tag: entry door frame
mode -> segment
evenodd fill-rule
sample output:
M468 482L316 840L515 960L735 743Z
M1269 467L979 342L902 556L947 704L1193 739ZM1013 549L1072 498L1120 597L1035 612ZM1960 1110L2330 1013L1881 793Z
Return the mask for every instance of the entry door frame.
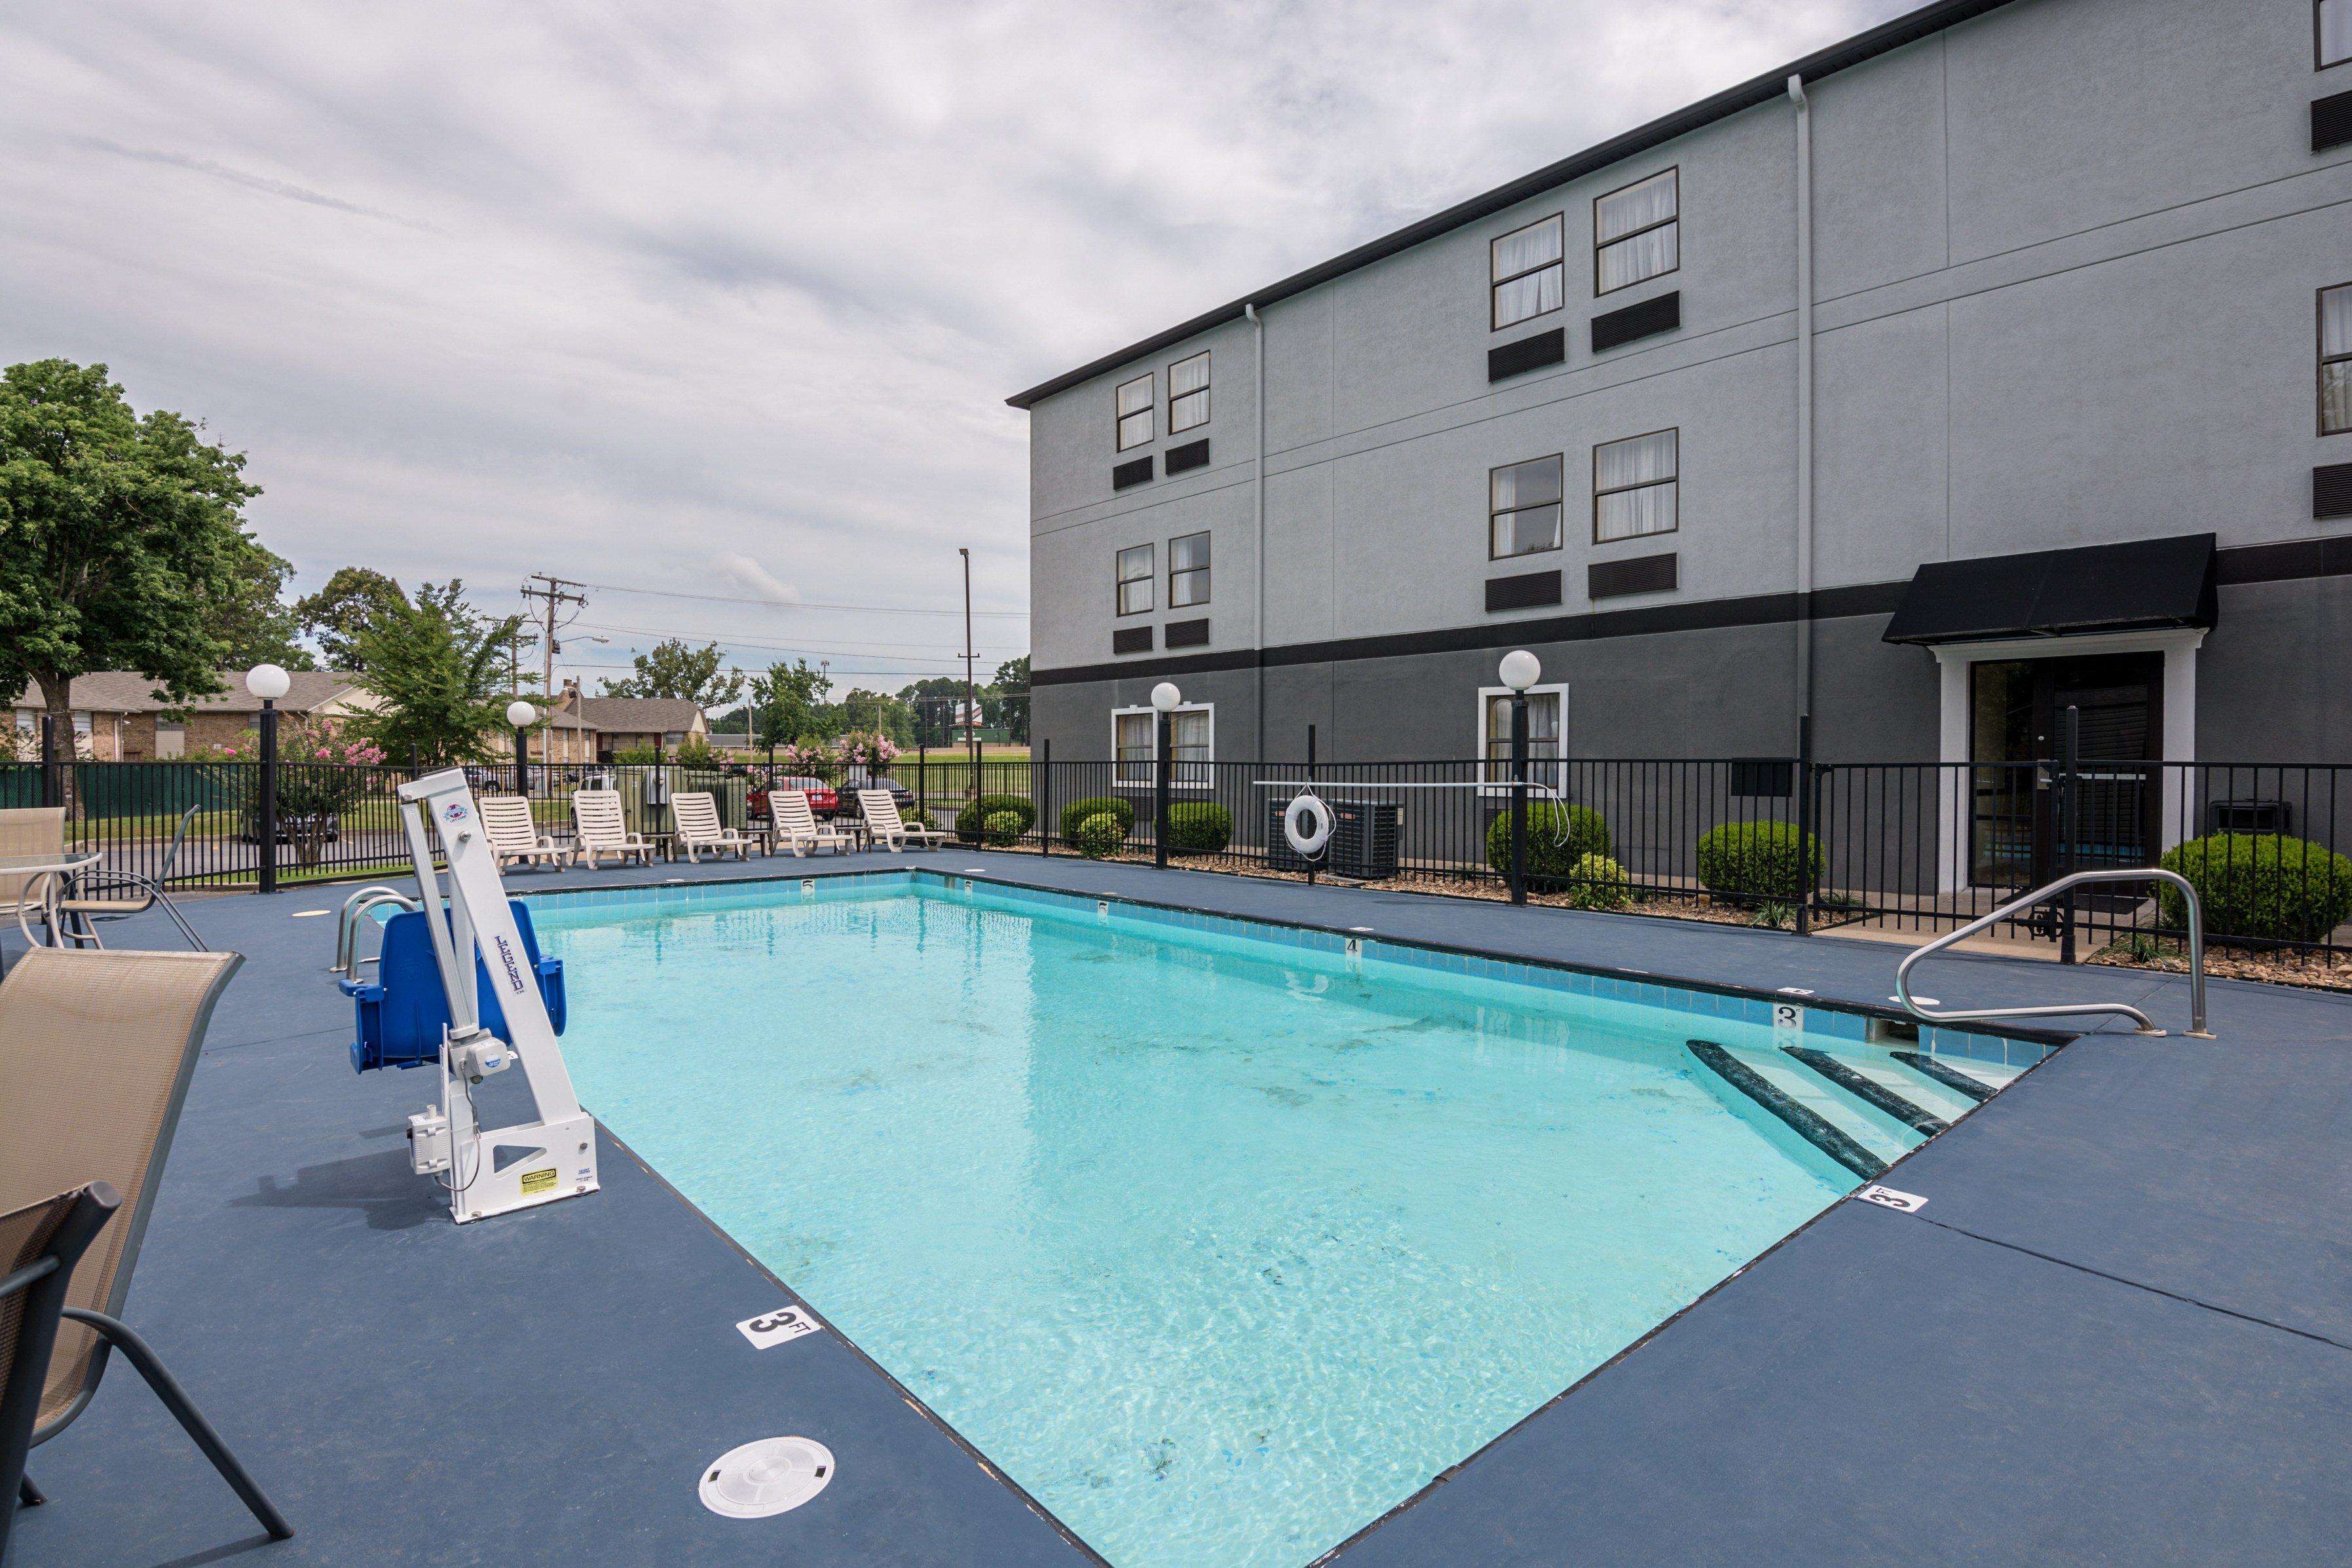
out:
M2163 655L2160 713L2162 762L2176 763L2196 761L2196 657L2207 629L2191 627L1935 645L1929 650L1937 661L1940 692L1938 840L1938 891L1949 894L1963 887L1969 876L1972 694L1971 668L1978 663L2153 652ZM2179 770L2161 768L2160 853L2180 841L2182 777Z

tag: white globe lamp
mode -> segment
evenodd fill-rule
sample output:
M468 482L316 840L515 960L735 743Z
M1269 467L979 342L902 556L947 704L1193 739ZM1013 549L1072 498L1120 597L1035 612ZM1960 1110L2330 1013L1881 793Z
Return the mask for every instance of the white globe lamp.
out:
M511 728L525 729L536 723L540 716L534 705L526 700L518 700L509 704L504 712Z
M1541 672L1540 663L1531 652L1522 649L1507 654L1500 662L1500 677L1506 687L1516 692L1525 692L1539 679Z
M1156 685L1151 691L1150 701L1154 709L1163 714L1171 712L1181 705L1182 700L1179 689L1172 683L1163 681Z
M246 685L249 694L267 702L272 702L287 695L290 688L290 678L285 669L272 663L263 663L253 667L246 678Z

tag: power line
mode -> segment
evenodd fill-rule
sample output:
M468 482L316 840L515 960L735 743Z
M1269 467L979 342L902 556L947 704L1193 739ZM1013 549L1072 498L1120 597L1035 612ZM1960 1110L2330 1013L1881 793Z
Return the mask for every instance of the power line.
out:
M643 627L607 623L582 623L593 629L637 636L701 639L727 646L817 655L845 651L870 657L898 657L870 652L875 649L892 648L932 649L961 658L964 650L956 645L845 639L835 646L822 647L773 644L722 632ZM980 645L991 651L1021 651L1026 644Z
M782 608L904 615L960 616L964 612L955 608L935 609L710 595L607 584L574 584L599 591ZM974 616L1027 619L1027 610L1001 612L975 611Z
M559 607L565 603L577 604L583 611L588 603L583 595L564 591L586 585L541 573L533 574L532 581L546 584L536 589L527 584L519 591L527 599L544 600L543 682L541 691L546 700L552 700L552 681L554 659L559 648L556 634L579 617L577 612L560 627L557 621Z

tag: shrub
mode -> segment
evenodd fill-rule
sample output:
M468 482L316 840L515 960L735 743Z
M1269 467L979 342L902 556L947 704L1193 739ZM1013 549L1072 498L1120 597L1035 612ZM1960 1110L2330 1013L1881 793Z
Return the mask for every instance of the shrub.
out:
M1799 829L1792 824L1767 819L1725 823L1700 837L1696 854L1698 877L1706 889L1718 894L1793 903L1805 898L1821 873L1824 859L1818 837L1805 834L1801 850Z
M957 831L958 837L968 842L989 837L997 816L1009 813L1017 817L1020 826L1013 836L1014 840L1027 834L1035 820L1035 808L1028 797L1003 794L982 794L959 814Z
M1021 814L1008 810L991 813L982 823L982 837L984 843L993 847L1005 847L1016 845L1028 831L1029 821Z
M1108 814L1116 819L1122 840L1133 826L1134 808L1128 801L1113 797L1090 797L1068 803L1060 813L1061 832L1063 838L1075 841L1078 836L1078 827L1087 817L1099 814Z
M934 828L936 825L931 814L926 807L917 805L901 811L900 816L902 823L908 826L927 828Z
M1532 802L1527 811L1526 865L1528 877L1561 879L1575 875L1575 867L1589 856L1608 856L1613 845L1610 830L1601 814L1587 806ZM1490 867L1507 876L1510 865L1510 814L1507 806L1491 823L1486 835L1486 854Z
M1068 836L1081 855L1089 859L1103 859L1117 852L1124 844L1127 834L1127 824L1118 816L1103 810L1087 816L1077 823Z
M2352 915L2352 860L2309 841L2281 836L2218 834L2187 841L2164 855L2158 864L2185 877L2198 891L2206 928L2211 934L2281 941L2316 941ZM2166 924L2177 927L2186 924L2184 900L2169 884L2159 884L2160 909Z
M1189 802L1170 806L1168 845L1172 852L1212 854L1222 853L1230 843L1233 828L1233 816L1227 808L1213 803Z
M1590 910L1616 910L1631 902L1630 880L1621 864L1602 854L1583 855L1570 869L1572 884L1569 890L1570 907Z

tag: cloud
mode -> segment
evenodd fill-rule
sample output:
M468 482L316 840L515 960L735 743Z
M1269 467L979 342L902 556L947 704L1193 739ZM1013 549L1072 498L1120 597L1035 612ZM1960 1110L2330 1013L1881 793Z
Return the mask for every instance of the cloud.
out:
M829 603L960 608L961 545L971 546L976 604L1018 611L1027 592L1025 420L1001 399L1036 381L1905 8L1909 0L1477 0L1435 8L1334 0L1171 6L1008 0L505 8L457 5L209 6L125 0L103 6L13 7L0 16L0 354L107 362L140 405L180 408L251 456L257 528L313 585L338 564L366 563L409 580L462 576L499 607L526 573L681 591L795 583ZM631 597L591 612L690 635L820 648L877 680L955 646L961 620ZM583 658L626 663L623 637Z
M798 590L775 576L757 562L745 555L728 552L718 557L718 563L732 581L751 591L754 595L782 604L798 600L801 596Z

